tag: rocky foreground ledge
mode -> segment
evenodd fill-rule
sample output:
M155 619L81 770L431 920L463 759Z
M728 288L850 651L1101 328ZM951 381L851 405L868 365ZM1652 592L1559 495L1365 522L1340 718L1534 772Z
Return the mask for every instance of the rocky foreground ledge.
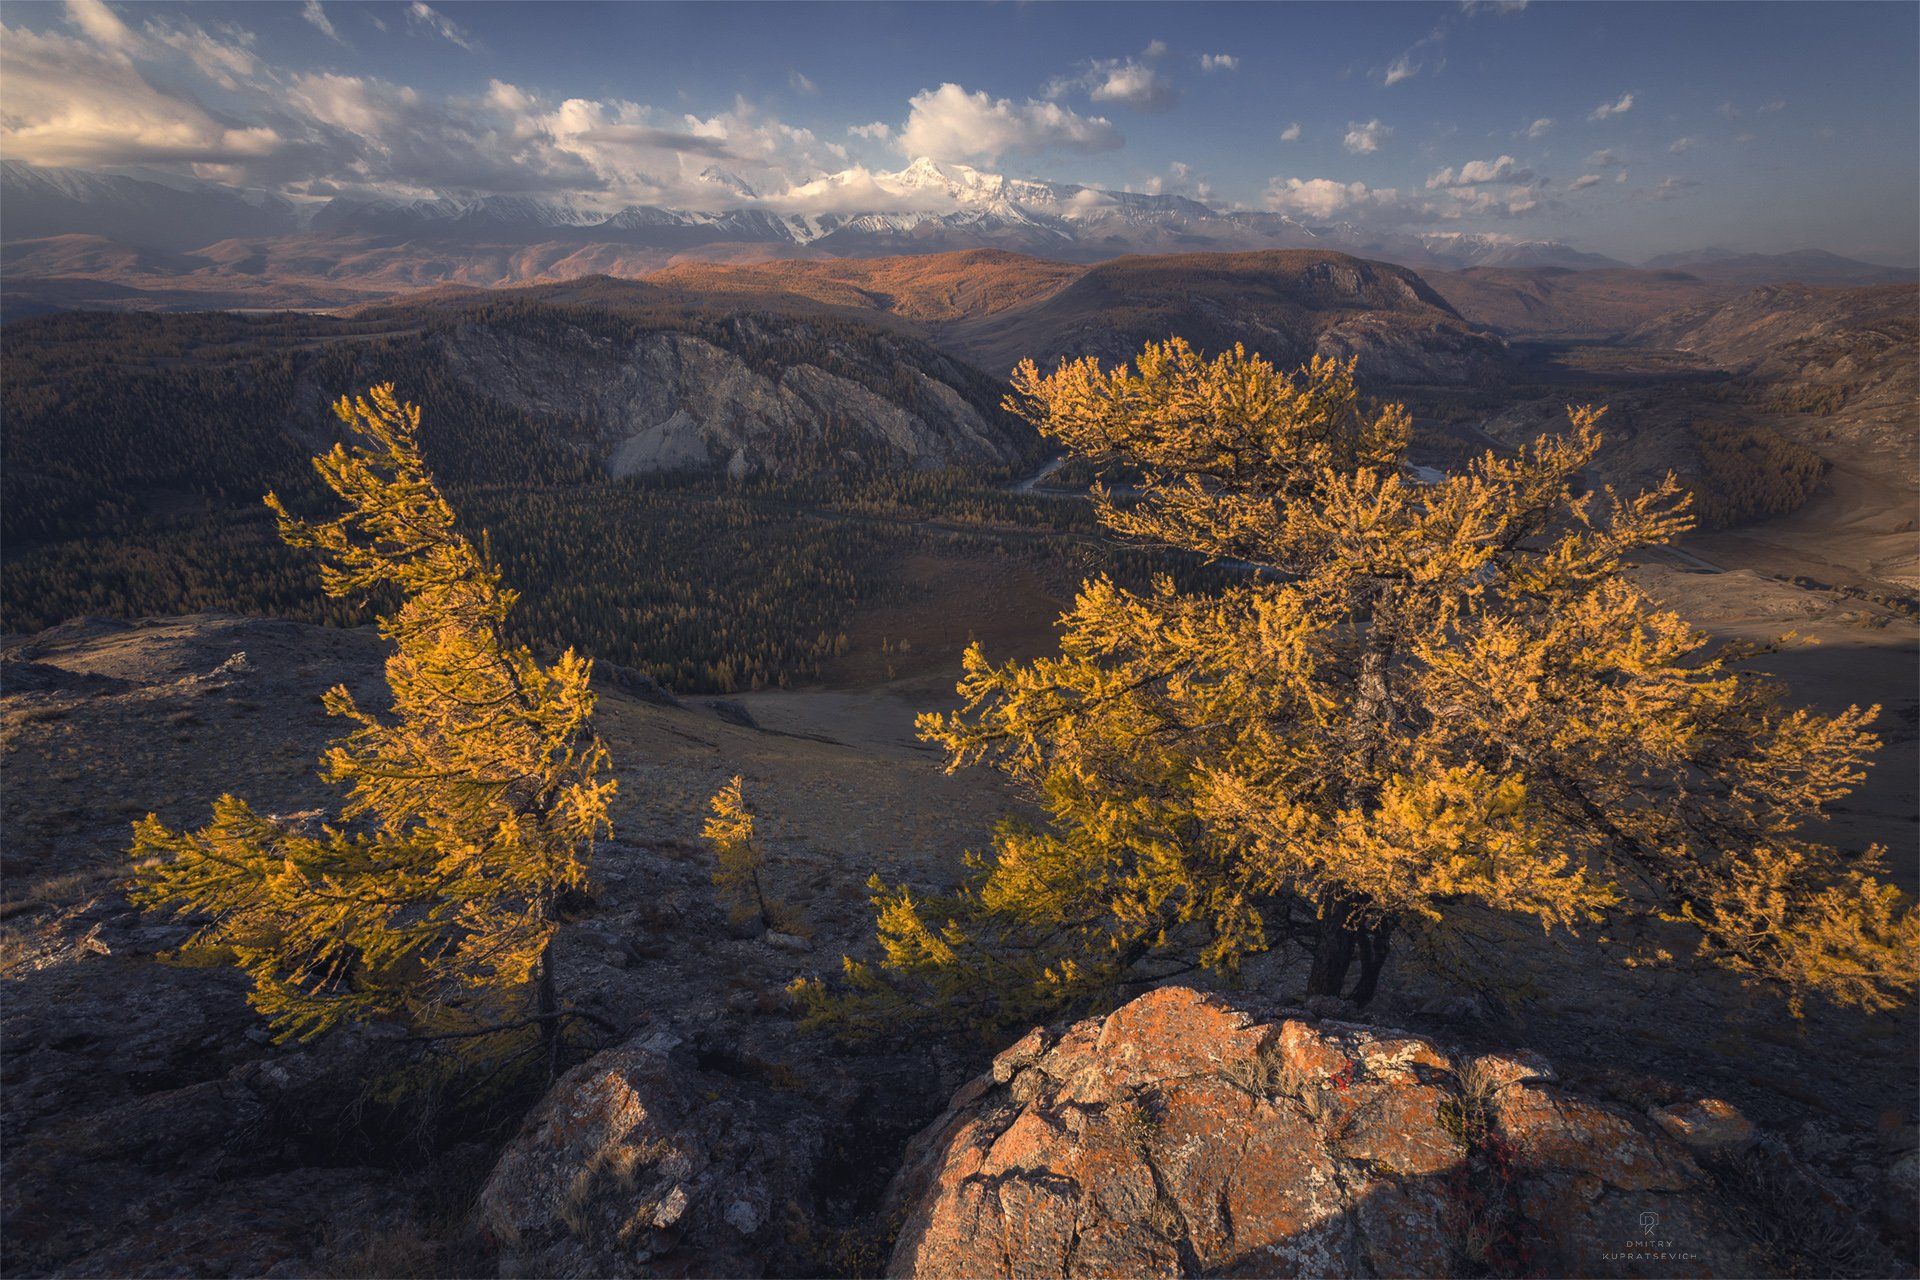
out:
M886 1273L895 1277L1400 1276L1520 1275L1613 1276L1898 1275L1911 1273L1819 1175L1722 1101L1702 1100L1642 1112L1563 1089L1548 1063L1526 1054L1460 1052L1420 1036L1284 1010L1263 1011L1183 988L1164 988L1061 1031L1035 1029L955 1093L945 1113L913 1141L887 1195L886 1218L901 1225ZM605 1052L561 1081L501 1157L472 1223L498 1252L503 1274L584 1275L750 1274L779 1263L782 1203L796 1192L823 1133L801 1118L730 1104L670 1040L652 1039Z
M1419 1036L1281 1011L1266 1017L1214 996L1168 987L1056 1035L1038 1029L996 1059L989 1073L961 1088L943 1118L916 1139L889 1196L906 1214L888 1274L903 1277L1560 1275L1565 1276L1732 1276L1898 1272L1901 1268L1814 1173L1723 1102L1708 1099L1640 1114L1560 1088L1550 1065L1530 1055L1455 1052Z

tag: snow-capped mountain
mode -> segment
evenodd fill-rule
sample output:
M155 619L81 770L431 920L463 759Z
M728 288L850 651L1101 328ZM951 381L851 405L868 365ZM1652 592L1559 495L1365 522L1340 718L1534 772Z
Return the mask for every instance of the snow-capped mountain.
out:
M303 230L306 211L278 194L185 179L162 182L146 177L36 166L0 160L0 234L7 242L72 234L96 235L141 248L168 250L193 249L225 239L283 235Z
M712 165L699 175L715 207L691 210L641 204L613 210L581 201L526 195L451 196L417 200L336 199L302 205L271 193L237 190L205 182L33 167L11 162L0 168L0 231L8 242L81 232L142 249L186 251L218 242L302 234L424 246L437 244L456 255L462 243L495 247L543 244L616 245L621 251L697 252L709 246L747 246L765 252L855 257L993 247L1060 259L1094 261L1125 254L1310 247L1333 249L1419 268L1552 265L1579 268L1620 264L1553 242L1468 233L1382 233L1348 223L1311 224L1274 212L1222 210L1185 195L1127 192L1003 175L922 157L894 172L844 170L769 197L729 170Z

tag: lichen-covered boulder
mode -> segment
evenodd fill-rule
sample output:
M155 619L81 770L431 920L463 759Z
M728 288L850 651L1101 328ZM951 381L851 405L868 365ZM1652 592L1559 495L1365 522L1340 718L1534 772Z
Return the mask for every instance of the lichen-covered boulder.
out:
M756 1276L767 1270L790 1200L804 1184L820 1146L818 1123L802 1113L782 1114L743 1094L736 1081L707 1074L671 1033L655 1033L603 1052L560 1078L503 1151L474 1207L472 1225L485 1244L496 1250L501 1275L542 1277L692 1275Z
M1216 996L1168 987L1058 1033L1033 1032L957 1093L947 1112L915 1140L889 1194L904 1222L888 1273L904 1277L1556 1275L1601 1276L1752 1275L1763 1271L1719 1182L1649 1117L1561 1089L1547 1064L1529 1056L1459 1054L1420 1036L1283 1012L1264 1016Z

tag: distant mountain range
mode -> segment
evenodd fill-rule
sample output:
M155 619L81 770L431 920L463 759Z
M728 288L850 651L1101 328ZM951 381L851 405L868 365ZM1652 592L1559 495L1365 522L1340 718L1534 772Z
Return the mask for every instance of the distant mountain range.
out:
M638 277L686 259L861 258L995 248L1065 262L1092 263L1126 255L1306 248L1336 251L1426 271L1474 269L1589 271L1627 265L1559 242L1465 232L1382 232L1347 222L1311 223L1273 212L1221 210L1187 196L1109 191L1072 184L1022 180L922 158L891 174L856 171L827 175L793 194L816 206L845 212L788 213L769 207L745 180L715 167L705 177L739 197L737 207L706 211L634 205L613 211L537 196L295 202L279 195L154 174L101 173L0 162L0 228L7 281L14 306L331 307L444 284L494 287L596 274ZM1913 279L1906 273L1816 251L1770 256L1709 249L1648 263L1732 285L1791 279L1820 284L1861 284Z
M1661 255L1642 264L1643 269L1654 271L1681 271L1719 283L1750 285L1790 282L1819 286L1853 286L1914 281L1915 270L1883 267L1815 249L1775 254L1746 253L1723 248L1711 247L1690 252Z
M191 251L225 240L295 235L395 237L522 244L568 241L682 251L747 246L831 256L870 256L994 247L1067 260L1096 261L1125 253L1318 247L1425 267L1560 265L1577 268L1622 265L1559 243L1459 232L1380 234L1346 223L1308 224L1281 213L1218 210L1186 196L1107 191L1078 185L1022 180L922 158L897 172L830 174L803 189L810 200L848 208L864 196L880 204L843 213L782 213L753 203L711 212L635 205L608 213L563 200L524 196L365 201L342 198L303 207L276 195L220 186L28 166L17 162L0 163L0 232L8 242L82 233L145 250ZM749 184L724 170L710 169L705 176L749 202L759 199Z

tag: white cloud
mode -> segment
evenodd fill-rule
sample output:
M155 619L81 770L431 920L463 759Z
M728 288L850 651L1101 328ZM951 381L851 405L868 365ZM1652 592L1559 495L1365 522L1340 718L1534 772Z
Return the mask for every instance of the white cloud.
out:
M1148 194L1159 195L1182 195L1204 202L1212 199L1213 191L1210 184L1196 177L1190 165L1183 162L1175 162L1170 165L1166 175L1157 175L1146 182L1145 189Z
M893 128L884 122L875 121L864 125L851 126L848 131L849 135L880 142L889 141L893 135Z
M904 154L929 156L936 159L997 161L1002 155L1057 149L1090 152L1116 149L1125 143L1121 133L1104 117L1081 115L1057 103L1030 100L1020 104L1009 99L995 99L983 91L970 92L951 82L923 91L910 98L908 119L898 132L898 147Z
M1483 13L1508 14L1520 12L1526 8L1528 0L1461 0L1453 11L1443 15L1426 36L1422 37L1391 62L1382 73L1383 85L1391 86L1428 70L1437 71L1445 66L1444 48L1452 28Z
M1507 182L1438 188L1425 194L1404 192L1393 187L1370 187L1363 182L1321 178L1304 179L1274 177L1264 192L1264 205L1272 210L1314 220L1342 219L1382 229L1396 226L1444 224L1464 219L1507 218L1524 216L1543 209L1541 194L1534 187Z
M1697 139L1691 136L1683 136L1674 140L1668 147L1668 151L1673 154L1682 154L1690 150L1697 145Z
M1347 210L1396 203L1400 192L1391 188L1371 188L1359 181L1345 183L1325 178L1305 179L1276 177L1270 181L1264 196L1265 207L1276 212L1303 214L1312 218L1325 219Z
M1530 181L1534 176L1531 171L1520 167L1513 156L1504 154L1491 161L1468 161L1457 172L1451 167L1444 168L1429 177L1426 182L1426 189L1464 188L1496 182L1519 183Z
M1770 114L1784 109L1787 105L1785 99L1775 99L1761 105L1757 110L1763 114Z
M1542 117L1535 119L1523 133L1527 138L1536 140L1548 133L1554 126L1555 119Z
M415 198L485 194L554 194L607 211L629 203L668 203L703 209L738 199L734 186L701 176L719 161L757 191L779 191L847 162L847 148L736 102L734 109L703 118L619 100L553 99L496 78L474 96L429 93L376 77L311 72L286 74L260 63L250 33L222 22L206 29L175 15L157 15L137 30L96 0L82 0L67 11L73 34L0 28L0 77L8 90L0 114L0 151L28 163L83 167L142 165L234 184L275 188L292 195ZM216 112L190 88L195 75L227 92Z
M172 22L161 19L146 23L146 34L159 44L185 57L207 78L227 90L236 89L241 81L250 81L260 76L261 64L250 48L255 40L251 33L233 29L225 42L187 21Z
M1568 186L1569 192L1583 190L1603 182L1601 175L1595 174L1584 174L1573 180Z
M1604 120L1626 113L1634 107L1635 97L1634 92L1625 92L1614 102L1599 104L1589 115L1589 120L1597 121Z
M1138 57L1098 59L1083 63L1076 74L1055 77L1043 88L1042 97L1056 100L1074 92L1085 92L1093 101L1118 103L1141 111L1159 111L1172 107L1181 97L1179 87L1153 64L1167 54L1165 41L1153 40Z
M238 123L216 117L190 97L157 88L137 70L130 50L157 56L163 51L126 27L102 4L79 4L68 10L85 39L0 26L0 80L7 88L5 109L0 114L0 142L7 156L36 164L80 167L164 162L199 168L263 159L279 150L285 139L270 125Z
M819 91L817 84L810 78L795 68L789 72L788 82L790 87L799 93L810 96L817 95Z
M1383 143L1392 137L1393 129L1377 119L1364 122L1350 122L1343 141L1346 150L1356 154L1367 154L1376 152Z
M412 0L407 12L409 29L437 36L465 50L472 51L476 47L473 39L466 31L444 15L433 9L421 0Z
M1385 85L1390 86L1412 77L1418 73L1419 64L1414 61L1412 53L1410 52L1402 55L1389 65L1384 74L1383 81Z
M223 38L214 35L188 19L164 15L146 21L140 31L135 31L101 0L68 0L65 10L68 23L102 51L126 60L165 60L170 56L186 60L203 76L229 91L261 74L261 64L252 50L254 34L229 24L218 24Z
M1302 128L1299 123L1295 122L1290 124L1278 134L1281 141L1290 143L1299 140L1302 135Z
M118 17L102 0L68 0L66 7L68 21L101 47L126 55L141 52L143 45L141 38Z
M1587 157L1585 162L1587 166L1604 168L1617 167L1625 164L1625 160L1613 148L1603 148L1593 152Z
M1206 54L1200 56L1200 64L1203 72L1226 71L1234 71L1238 69L1240 60L1236 55L1226 54Z
M303 19L337 43L346 44L345 40L338 33L324 9L320 0L304 0L301 12Z
M1089 95L1094 101L1119 103L1141 110L1163 110L1176 103L1180 95L1173 83L1156 69L1140 61L1126 59L1101 69L1099 82L1092 87Z

